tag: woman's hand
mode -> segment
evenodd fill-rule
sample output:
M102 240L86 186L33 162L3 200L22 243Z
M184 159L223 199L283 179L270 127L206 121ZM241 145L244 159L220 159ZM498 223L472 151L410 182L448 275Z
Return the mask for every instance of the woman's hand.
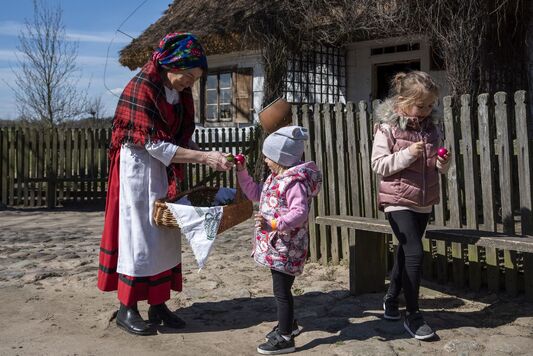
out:
M208 152L204 152L204 163L213 169L217 171L228 171L233 167L233 163L229 162L226 157L226 155L220 152L214 151L210 151Z
M419 141L419 142L414 143L408 147L409 151L412 155L416 157L420 157L423 153L425 149L425 145L423 141Z

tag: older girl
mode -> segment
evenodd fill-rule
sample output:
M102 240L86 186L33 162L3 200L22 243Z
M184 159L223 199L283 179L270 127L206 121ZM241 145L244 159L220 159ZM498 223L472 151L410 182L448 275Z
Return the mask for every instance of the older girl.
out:
M371 162L372 168L381 178L379 189L379 208L384 211L399 242L388 290L384 298L384 318L391 320L400 320L398 297L403 288L406 302L406 313L404 327L416 339L425 340L435 336L434 332L420 313L418 301L423 252L421 240L424 234L433 205L439 202L439 185L438 174L447 172L450 156L438 157L437 152L441 138L439 127L439 120L432 113L438 97L438 87L428 74L420 71L413 72L397 74L392 81L393 96L385 101L376 111L380 122L374 138Z

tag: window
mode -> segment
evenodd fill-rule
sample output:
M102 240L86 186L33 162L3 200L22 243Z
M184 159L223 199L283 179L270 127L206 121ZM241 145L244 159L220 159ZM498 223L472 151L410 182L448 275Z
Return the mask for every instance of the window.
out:
M206 97L206 113L205 120L209 122L217 122L232 121L233 116L232 113L232 77L231 73L217 73L215 74L208 74L205 87Z
M346 81L345 76L345 51L338 48L320 47L315 51L304 52L298 55L294 56L289 60L287 76L285 84L286 97L289 102L324 103L332 103L345 100Z
M253 97L252 88L252 68L234 68L226 69L212 70L208 72L207 76L193 86L193 94L195 101L195 118L196 122L205 126L232 126L251 122L252 102Z
M406 43L402 44L384 47L371 48L371 56L378 55L394 53L413 51L417 51L420 50L420 44L418 43Z

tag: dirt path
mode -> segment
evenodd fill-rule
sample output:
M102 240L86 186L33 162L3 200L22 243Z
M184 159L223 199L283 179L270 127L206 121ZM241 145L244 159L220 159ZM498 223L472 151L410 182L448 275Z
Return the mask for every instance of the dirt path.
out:
M8 211L0 211L0 355L256 355L255 347L275 324L275 309L269 271L255 265L250 257L251 220L219 236L206 268L198 273L189 247L184 242L184 293L174 293L168 306L188 322L187 328L178 332L162 328L157 336L137 337L129 335L116 327L113 318L117 305L116 294L99 292L96 287L98 247L103 220L103 212L41 211ZM455 296L450 291L440 292L426 287L422 289L421 307L425 310L428 322L437 329L439 337L437 341L421 343L408 337L401 322L388 322L381 318L381 295L350 296L348 292L348 272L346 266L326 267L310 263L301 277L297 278L294 288L296 315L304 331L296 340L297 354L356 355L435 354L467 354L516 355L533 353L533 304L488 294L479 299L474 295ZM146 306L143 302L139 307L145 316Z

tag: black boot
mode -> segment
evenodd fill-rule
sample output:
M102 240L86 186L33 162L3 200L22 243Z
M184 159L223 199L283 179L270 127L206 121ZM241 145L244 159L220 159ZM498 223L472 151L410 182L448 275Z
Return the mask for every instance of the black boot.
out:
M157 334L157 330L151 325L146 322L140 315L136 306L130 307L125 306L121 302L119 310L117 314L116 319L117 326L132 334L139 335L153 335Z
M150 305L148 312L149 322L159 326L162 321L164 325L168 327L177 329L185 327L186 323L184 321L169 310L165 303L157 305Z

